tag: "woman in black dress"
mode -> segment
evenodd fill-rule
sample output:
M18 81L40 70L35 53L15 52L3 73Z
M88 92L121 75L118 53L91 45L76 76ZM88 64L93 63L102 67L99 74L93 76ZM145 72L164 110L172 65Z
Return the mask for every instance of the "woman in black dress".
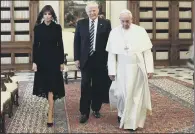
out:
M49 103L48 118L47 124L48 128L53 126L53 122L54 100L59 99L65 96L65 92L62 72L64 68L64 51L62 37L62 30L60 25L56 24L57 18L55 13L53 9L50 5L46 5L41 11L38 16L34 30L34 34L33 55L33 66L32 68L35 72L34 84L33 91L33 95L35 95L41 97L47 98Z

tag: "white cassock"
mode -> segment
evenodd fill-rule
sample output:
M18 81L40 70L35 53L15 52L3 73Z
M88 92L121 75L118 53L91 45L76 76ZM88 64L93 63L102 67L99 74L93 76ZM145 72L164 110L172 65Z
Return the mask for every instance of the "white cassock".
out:
M147 73L152 73L154 70L153 58L151 50L152 44L148 35L145 29L141 27L131 23L130 29L124 30L121 25L113 29L110 33L106 50L109 53L108 58L108 71L109 75L116 75L115 79L112 83L109 94L110 96L110 103L111 107L116 107L118 111L118 116L121 116L120 128L128 129L132 129L134 130L139 127L143 128L147 113L148 109L151 114L152 109L151 106L151 97L148 82L148 78Z

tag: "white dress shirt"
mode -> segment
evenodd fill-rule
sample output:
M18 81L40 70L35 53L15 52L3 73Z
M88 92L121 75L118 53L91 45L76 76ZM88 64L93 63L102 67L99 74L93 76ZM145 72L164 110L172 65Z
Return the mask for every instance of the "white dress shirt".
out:
M94 21L94 36L93 49L95 52L96 40L96 36L98 23L98 16ZM91 26L91 24L92 19L90 19L89 17L89 30Z

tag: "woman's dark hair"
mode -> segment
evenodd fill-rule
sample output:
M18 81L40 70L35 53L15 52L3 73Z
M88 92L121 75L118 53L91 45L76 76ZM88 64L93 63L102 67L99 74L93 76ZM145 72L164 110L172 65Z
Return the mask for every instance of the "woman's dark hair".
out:
M55 22L57 22L57 17L54 10L51 5L47 5L43 7L37 18L36 25L40 24L42 19L45 12L50 12Z

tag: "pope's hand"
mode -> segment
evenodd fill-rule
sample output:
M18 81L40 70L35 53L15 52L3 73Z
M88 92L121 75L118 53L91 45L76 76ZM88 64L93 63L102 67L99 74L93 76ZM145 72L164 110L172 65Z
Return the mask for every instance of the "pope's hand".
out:
M60 64L60 71L63 71L64 69L64 64Z
M36 63L33 63L32 69L35 73L37 71L37 67Z
M109 75L110 79L113 81L115 81L115 75Z
M80 67L80 63L78 59L76 62L75 60L75 63L78 70Z
M148 73L148 79L151 79L153 75L153 73Z

